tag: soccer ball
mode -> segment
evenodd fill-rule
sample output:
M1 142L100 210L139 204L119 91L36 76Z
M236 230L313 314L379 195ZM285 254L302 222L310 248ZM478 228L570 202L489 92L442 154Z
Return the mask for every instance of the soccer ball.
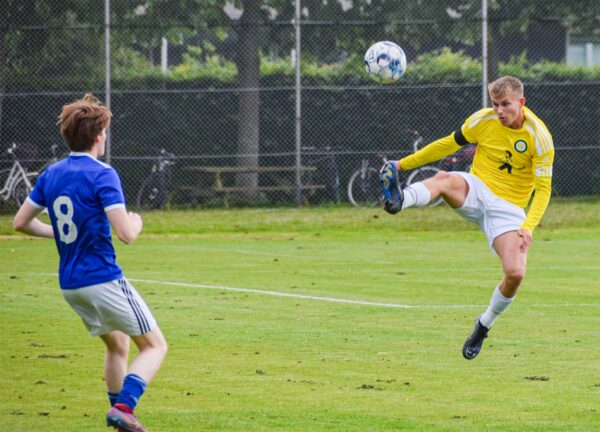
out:
M395 43L387 41L381 41L372 45L367 51L364 58L365 68L370 77L380 84L390 84L398 80L404 73L406 69L406 57L402 49Z

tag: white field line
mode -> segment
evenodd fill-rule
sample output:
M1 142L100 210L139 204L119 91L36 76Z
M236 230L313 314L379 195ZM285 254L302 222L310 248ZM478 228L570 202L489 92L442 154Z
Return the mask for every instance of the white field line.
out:
M365 301L326 297L287 293L275 291L262 290L216 285L198 284L152 280L138 279L127 279L131 281L143 283L163 285L217 290L224 291L229 291L260 294L273 296L294 298L321 301L362 305L382 307L407 309L420 308L453 308L482 307L478 305L409 305L389 303L384 303Z
M339 298L315 296L289 293L274 291L234 287L219 285L213 285L165 281L141 279L129 279L130 281L151 284L216 290L251 293L273 296L319 301L340 303L369 306L380 307L404 309L446 309L469 308L480 308L486 306L473 304L419 305L412 305L354 300ZM585 303L581 304L539 304L521 305L525 307L600 307L600 303Z
M476 273L483 271L501 271L501 266L493 267L465 268L467 267L446 268L410 269L406 269L399 266L401 263L401 257L397 261L350 258L347 257L341 258L330 256L318 256L298 254L291 254L267 252L236 248L217 248L202 246L195 246L186 245L179 248L184 249L199 250L208 252L263 256L277 258L289 258L301 260L318 261L347 262L358 262L362 264L367 263L381 265L391 265L398 266L397 271L422 272L430 273L433 272L453 272ZM581 266L575 265L539 266L531 265L527 271L544 270L589 270L591 271L600 270L600 266L594 265L585 265Z
M403 309L447 309L470 308L481 308L486 305L468 304L447 304L413 305L390 303L386 303L317 296L306 295L274 291L235 287L220 285L214 285L191 283L166 281L132 278L128 278L129 281L136 282L159 285L174 286L225 291L252 293L272 296L329 302L379 307ZM600 307L600 303L567 303L545 304L521 304L517 303L511 307L561 308L572 307ZM41 275L58 277L58 273L29 273L32 275Z

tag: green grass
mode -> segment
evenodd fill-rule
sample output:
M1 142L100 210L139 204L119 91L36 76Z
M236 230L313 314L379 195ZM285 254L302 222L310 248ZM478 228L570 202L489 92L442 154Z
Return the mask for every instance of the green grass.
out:
M600 242L600 201L554 201L535 235L526 280L515 303L496 323L480 357L468 363L459 352L477 314L483 310L501 274L497 258L490 253L483 235L445 208L412 210L392 218L379 210L336 208L177 212L146 214L144 235L132 246L117 245L118 258L128 278L195 284L188 286L133 282L152 309L171 346L167 361L138 406L138 415L150 431L490 431L588 431L600 429L600 364L598 355ZM99 339L88 336L83 325L62 298L56 284L57 255L53 242L12 234L9 216L0 217L0 371L0 430L65 431L102 430L107 404L102 376L103 349ZM332 302L232 290L202 288L198 284L410 306L406 308Z

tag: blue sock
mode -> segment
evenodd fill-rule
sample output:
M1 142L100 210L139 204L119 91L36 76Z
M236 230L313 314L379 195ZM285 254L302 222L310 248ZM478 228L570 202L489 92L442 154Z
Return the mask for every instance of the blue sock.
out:
M118 393L114 393L109 391L107 393L111 407L114 406L117 401L117 399L119 395Z
M119 395L117 399L117 403L127 405L133 412L140 398L143 394L145 390L147 385L143 378L135 374L129 374L125 377L123 386Z

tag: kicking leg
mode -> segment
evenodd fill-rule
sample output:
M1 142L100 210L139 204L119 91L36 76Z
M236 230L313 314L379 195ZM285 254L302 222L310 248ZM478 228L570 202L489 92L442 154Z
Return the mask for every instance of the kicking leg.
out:
M412 184L404 189L404 201L402 205L402 209L409 207L423 207L440 197L452 208L458 208L463 205L469 190L469 186L464 178L458 174L441 171L434 176L426 180Z

